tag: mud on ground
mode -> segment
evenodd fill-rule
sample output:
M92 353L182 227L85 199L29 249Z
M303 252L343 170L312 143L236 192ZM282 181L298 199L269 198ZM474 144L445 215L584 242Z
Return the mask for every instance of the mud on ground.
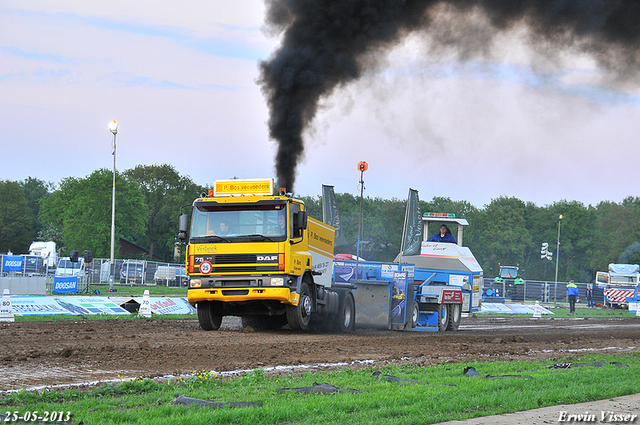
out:
M447 361L462 362L502 359L560 359L566 356L589 353L620 354L640 349L640 318L546 318L536 319L523 317L512 318L464 317L459 332L408 332L362 329L350 334L328 334L297 332L284 329L266 332L243 331L237 318L225 318L220 331L208 332L200 330L197 319L170 320L166 319L53 321L0 323L0 390L28 388L36 386L88 382L97 380L186 374L201 370L227 371L286 366L346 363L351 367L381 366L387 364L434 364ZM325 367L346 367L339 364Z

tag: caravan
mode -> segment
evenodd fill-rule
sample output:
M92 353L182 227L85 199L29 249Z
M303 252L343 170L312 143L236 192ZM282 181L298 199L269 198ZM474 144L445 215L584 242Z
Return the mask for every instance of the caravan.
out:
M57 263L57 257L56 246L55 242L51 241L46 242L36 241L31 244L29 248L29 255L42 257L45 263L44 265L49 269L55 268Z

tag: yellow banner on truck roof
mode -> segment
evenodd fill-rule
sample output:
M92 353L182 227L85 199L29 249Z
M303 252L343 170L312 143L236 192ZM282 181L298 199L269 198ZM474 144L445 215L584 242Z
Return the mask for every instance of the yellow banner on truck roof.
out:
M214 183L214 196L237 195L273 195L274 182L273 179L233 179L231 180L216 180Z

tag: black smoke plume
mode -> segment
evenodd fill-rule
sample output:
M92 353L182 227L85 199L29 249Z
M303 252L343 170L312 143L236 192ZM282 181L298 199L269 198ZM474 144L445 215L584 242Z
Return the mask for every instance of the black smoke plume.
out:
M640 242L636 241L624 250L620 255L618 260L620 264L635 264L639 262L640 258Z
M270 32L283 34L281 45L268 60L260 63L260 83L268 104L270 115L268 123L271 138L277 141L276 170L279 185L293 191L297 165L304 152L303 132L313 121L321 99L330 95L335 89L360 78L364 72L375 69L382 63L383 54L409 34L415 32L427 33L436 44L433 50L454 49L460 61L478 57L491 57L493 36L515 29L526 29L528 43L541 56L552 62L559 52L567 50L591 55L603 69L612 70L618 78L628 79L637 75L639 60L638 49L640 38L640 0L335 0L266 0L267 10L266 24ZM482 31L473 26L447 24L458 19L462 22L478 14L485 18Z

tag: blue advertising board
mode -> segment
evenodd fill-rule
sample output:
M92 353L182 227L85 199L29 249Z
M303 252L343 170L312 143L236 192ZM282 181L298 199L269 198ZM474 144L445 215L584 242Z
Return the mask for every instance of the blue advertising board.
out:
M3 272L11 271L15 271L19 272L22 271L23 257L21 256L6 256L6 254L3 258Z
M54 277L54 285L53 292L54 294L69 293L77 293L78 289L78 279L76 275L72 277Z
M407 271L403 271L399 272L394 272L394 284L392 288L391 321L393 323L397 323L402 324L406 323L406 301L408 285L407 279L408 273Z

